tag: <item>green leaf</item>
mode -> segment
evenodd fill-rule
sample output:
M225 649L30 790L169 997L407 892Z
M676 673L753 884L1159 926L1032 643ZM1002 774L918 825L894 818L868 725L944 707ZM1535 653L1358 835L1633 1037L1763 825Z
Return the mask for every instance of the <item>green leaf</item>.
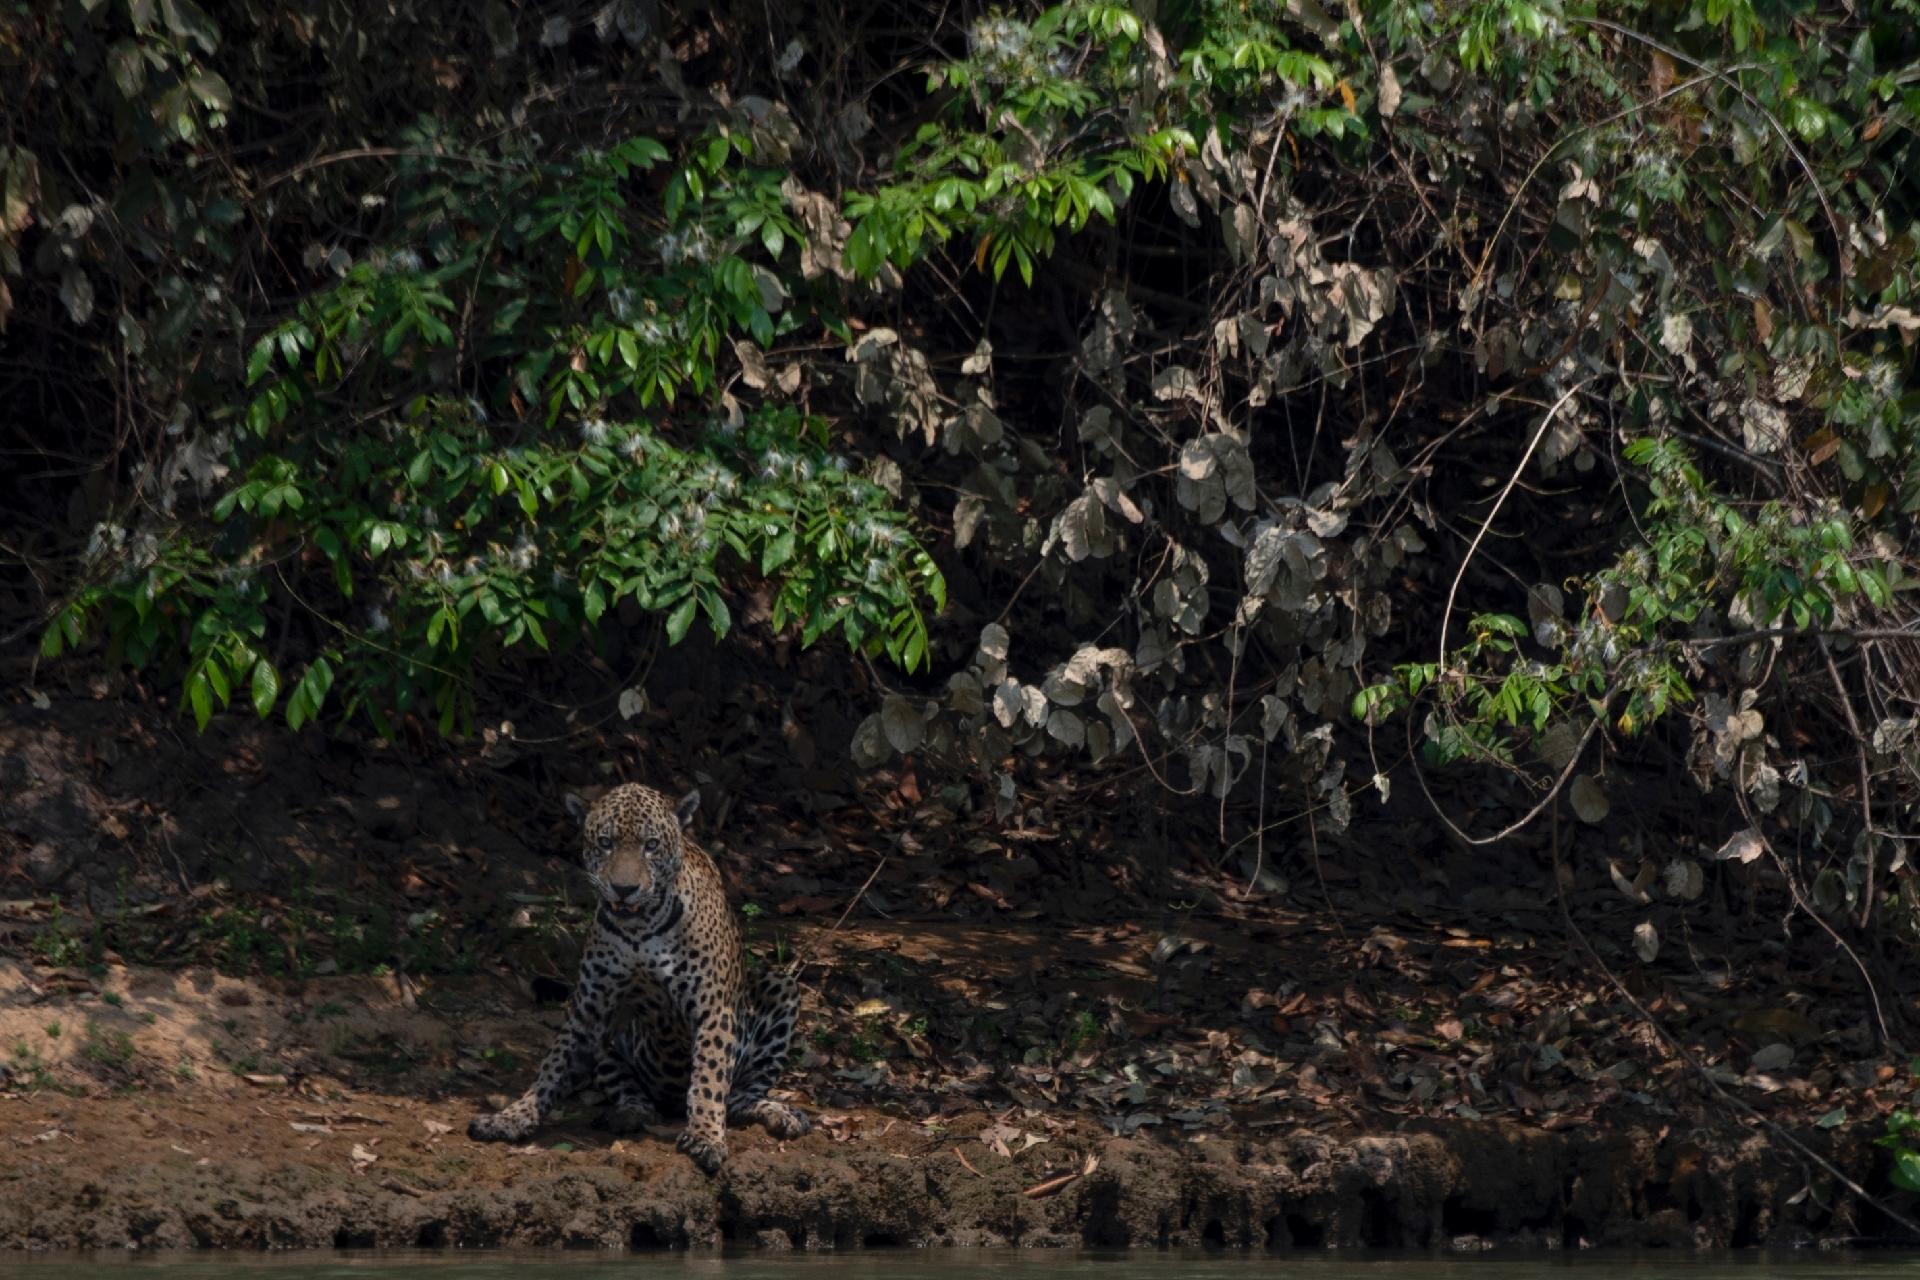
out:
M226 81L218 73L202 68L189 79L189 87L205 106L222 111L231 109L233 100L231 91Z
M678 644L685 636L689 630L694 617L697 604L695 597L690 594L669 614L666 624L666 633L670 644Z
M796 539L792 529L787 529L768 541L763 551L760 570L763 575L768 575L789 561L795 553Z
M703 591L700 595L701 603L706 613L709 624L716 638L724 637L728 633L731 623L730 611L724 600L717 591Z
M269 660L262 656L254 665L251 681L252 702L258 716L263 719L269 715L278 699L280 688L279 675Z
M145 85L146 63L138 44L131 40L121 40L114 44L108 54L108 68L115 85L124 99L136 99Z
M210 655L202 664L205 679L219 699L222 706L226 706L231 701L231 689L228 676L219 660Z
M1920 1192L1920 1151L1904 1149L1895 1153L1895 1165L1891 1179L1901 1189L1911 1192Z
M267 371L271 363L273 352L273 336L269 334L258 341L252 349L246 372L246 380L249 385L257 382Z
M203 670L197 670L188 678L186 692L199 729L203 732L210 721L212 712L212 698L206 675Z

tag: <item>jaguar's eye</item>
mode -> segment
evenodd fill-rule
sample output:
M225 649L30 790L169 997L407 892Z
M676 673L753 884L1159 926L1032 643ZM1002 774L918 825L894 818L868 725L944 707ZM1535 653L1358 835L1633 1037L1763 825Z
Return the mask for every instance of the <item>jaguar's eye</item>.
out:
M609 833L600 835L597 840L598 847L604 851L609 851L614 847L615 841L613 835Z
M651 852L657 849L660 841L656 838L650 838L646 843L645 847L646 851Z

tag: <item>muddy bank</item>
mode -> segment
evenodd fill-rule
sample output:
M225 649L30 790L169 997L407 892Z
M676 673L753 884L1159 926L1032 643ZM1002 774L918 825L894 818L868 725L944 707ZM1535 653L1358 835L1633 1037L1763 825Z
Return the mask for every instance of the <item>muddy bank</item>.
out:
M1503 1126L1460 1124L1429 1132L1341 1139L1304 1131L1267 1137L1166 1140L1103 1137L1076 1128L1007 1158L978 1141L979 1119L941 1132L871 1114L841 1117L842 1142L826 1131L780 1146L755 1133L737 1136L732 1164L711 1183L674 1153L667 1132L609 1143L561 1128L522 1151L478 1147L433 1125L457 1126L466 1108L360 1096L333 1107L240 1097L226 1107L131 1097L0 1102L0 1246L23 1249L83 1248L505 1246L700 1248L732 1243L779 1249L963 1245L1149 1247L1205 1245L1275 1250L1370 1246L1425 1248L1798 1245L1855 1232L1855 1226L1791 1195L1800 1185L1758 1139L1717 1155L1671 1133L1523 1134ZM1080 1174L1049 1194L1035 1195L1064 1173Z
M1300 887L1223 879L1203 850L1159 866L1085 857L1072 817L1007 833L943 807L910 777L862 779L858 804L820 789L776 802L725 752L685 756L711 784L717 850L760 954L812 954L798 1057L784 1083L821 1124L799 1144L740 1133L729 1170L711 1184L671 1150L672 1130L616 1141L590 1127L591 1099L517 1150L467 1142L467 1116L525 1085L559 1021L584 922L559 790L582 771L530 757L412 760L339 742L223 726L196 740L111 702L68 703L56 715L0 708L0 1247L583 1246L1208 1245L1261 1249L1788 1245L1888 1235L1882 1219L1733 1112L1571 947L1553 897L1515 860L1421 844L1412 820L1377 839L1394 857L1328 862ZM1907 1056L1876 1040L1856 977L1813 944L1700 933L1726 967L1704 970L1676 949L1651 966L1625 951L1641 913L1609 880L1599 834L1575 833L1573 911L1680 1043L1735 1095L1904 1207L1873 1138L1920 1098ZM862 910L835 927L863 884Z
M757 1130L734 1131L730 1165L710 1181L674 1150L671 1126L619 1139L594 1128L590 1093L522 1147L473 1143L463 1134L468 1116L521 1087L559 1011L530 1007L516 985L484 976L419 984L389 975L282 981L115 965L98 974L0 963L0 1249L584 1246L592 1248L705 1248L729 1243L775 1249L966 1245L1315 1249L1369 1246L1436 1249L1795 1245L1874 1234L1877 1225L1759 1134L1735 1128L1635 1123L1624 1102L1597 1112L1593 1123L1551 1130L1499 1120L1405 1120L1395 1132L1371 1131L1333 1106L1300 1110L1296 1120L1211 1114L1114 1135L1112 1121L1067 1107L1026 1106L952 1090L933 1103L918 1093L886 1105L845 1067L797 1068L787 1082L819 1123L806 1139L782 1143ZM1830 1155L1866 1180L1876 1151L1858 1129L1831 1134ZM869 1083L891 1069L868 1063Z

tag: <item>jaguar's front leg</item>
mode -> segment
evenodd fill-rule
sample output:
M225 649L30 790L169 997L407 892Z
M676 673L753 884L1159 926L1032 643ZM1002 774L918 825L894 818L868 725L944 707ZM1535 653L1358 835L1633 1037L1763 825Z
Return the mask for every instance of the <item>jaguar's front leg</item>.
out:
M552 1112L561 1100L579 1086L597 1059L622 982L612 954L591 948L582 963L581 980L568 1006L568 1017L554 1044L542 1062L533 1085L522 1096L499 1112L472 1116L468 1128L470 1138L482 1141L525 1141Z
M719 1002L695 1023L693 1031L693 1057L687 1104L688 1121L677 1145L708 1175L715 1174L727 1158L725 1135L726 1109L736 1056L737 1019L730 1002Z

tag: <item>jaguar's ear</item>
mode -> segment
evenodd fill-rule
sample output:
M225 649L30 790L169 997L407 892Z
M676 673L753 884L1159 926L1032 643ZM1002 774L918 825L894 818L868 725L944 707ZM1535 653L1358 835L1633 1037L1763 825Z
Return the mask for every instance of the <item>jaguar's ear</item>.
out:
M692 820L699 807L700 796L697 788L688 792L680 799L675 808L675 815L682 829L690 826Z
M569 815L577 822L584 824L590 810L590 806L586 800L574 792L566 792L563 797L564 806Z

